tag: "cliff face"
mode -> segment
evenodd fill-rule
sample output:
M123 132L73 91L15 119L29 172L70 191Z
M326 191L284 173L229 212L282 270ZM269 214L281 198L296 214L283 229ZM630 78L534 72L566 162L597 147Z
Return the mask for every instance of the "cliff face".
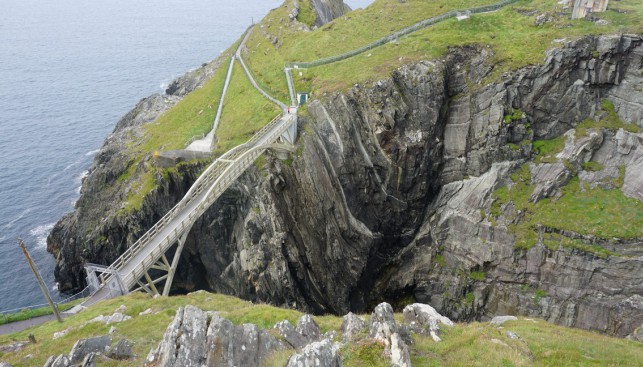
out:
M245 298L317 312L367 311L383 300L400 306L414 300L431 304L443 314L458 320L486 319L495 314L518 314L542 317L553 322L625 336L643 323L643 238L604 238L560 230L558 235L611 250L609 257L578 248L546 247L543 235L556 229L539 227L535 246L518 247L515 229L526 217L511 202L498 206L494 190L511 183L513 173L527 162L535 201L557 199L572 177L578 176L588 185L605 183L605 179L622 173L620 189L633 200L642 200L643 135L622 130L590 129L587 137L575 138L569 132L559 162L535 163L532 140L558 138L583 120L601 117L601 100L609 99L622 120L643 126L642 82L643 42L640 36L588 37L549 52L545 63L502 75L499 82L484 86L483 79L493 71L490 48L454 48L441 60L425 61L396 70L390 78L311 102L302 118L297 154L285 162L268 156L264 167L251 169L197 222L187 240L175 285L178 291L201 287ZM49 246L58 259L57 278L68 288L80 286L82 261L108 263L177 201L202 167L186 165L147 198L140 213L94 227L102 218L97 204L106 166L119 152L107 142L85 183L77 211L61 220L50 236ZM593 173L581 167L592 159L606 168ZM106 205L119 206L118 197Z

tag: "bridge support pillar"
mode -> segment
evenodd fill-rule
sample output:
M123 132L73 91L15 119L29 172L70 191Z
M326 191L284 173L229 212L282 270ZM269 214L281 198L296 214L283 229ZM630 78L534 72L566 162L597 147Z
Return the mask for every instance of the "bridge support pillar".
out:
M166 281L163 289L162 296L168 296L170 291L171 285L173 281L180 257L188 234L192 226L186 229L182 236L179 238L174 256L172 260L172 264L169 266Z
M288 128L280 137L281 141L289 144L294 145L296 141L297 135L297 128L298 130L297 121L297 116L296 118L297 108L295 107L289 107L289 113L294 114L293 119L294 117L294 121Z

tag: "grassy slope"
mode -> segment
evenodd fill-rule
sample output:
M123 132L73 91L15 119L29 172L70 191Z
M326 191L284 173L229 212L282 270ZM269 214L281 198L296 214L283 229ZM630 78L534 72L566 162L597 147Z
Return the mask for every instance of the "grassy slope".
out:
M439 57L451 46L470 44L490 45L495 52L495 60L498 64L493 78L505 70L542 62L544 58L544 51L557 45L553 40L560 38L572 39L581 35L620 32L642 32L643 9L637 0L624 0L609 5L628 11L627 15L609 11L598 15L611 23L606 26L598 26L594 23L581 20L559 20L536 27L534 23L535 16L526 16L518 13L512 8L537 9L539 13L559 10L556 0L533 0L519 2L493 13L477 15L463 22L451 19L400 39L398 44L389 44L334 64L317 67L304 71L302 77L296 79L298 90L309 90L320 93L346 88L356 83L385 77L395 68L403 64L423 59ZM280 19L287 19L286 9L282 7L271 12L262 22L263 31L279 38L279 48L273 47L264 36L256 31L248 44L252 68L262 75L264 83L278 85L283 77L280 70L286 61L309 61L342 53L366 44L423 19L452 10L494 3L488 0L464 1L439 0L435 1L410 0L403 2L395 0L378 0L367 8L348 14L312 32L303 32L283 26ZM285 83L281 89L285 96Z
M525 319L505 324L502 331L485 323L459 324L453 328L445 328L441 343L435 343L429 338L415 336L415 343L411 348L413 366L634 366L643 359L643 344L626 340L607 337L594 333L553 325L540 320ZM112 314L119 305L124 304L129 308L126 312L132 319L116 325L115 342L120 338L127 338L132 342L137 358L131 361L119 362L101 362L101 366L136 366L141 365L149 350L157 345L179 306L191 304L206 310L218 311L236 324L251 323L267 328L284 319L294 323L302 314L296 311L264 305L257 305L232 297L204 292L199 292L184 296L153 298L139 293L102 302L76 316L66 319L62 325L54 321L16 334L0 336L0 346L15 340L26 340L28 333L34 334L39 343L14 354L0 354L0 360L6 361L15 366L42 366L49 355L68 353L77 339L107 334L111 326L95 323L80 327L84 323L101 314L105 315ZM346 346L341 349L344 366L388 366L381 356L384 347L380 343L361 342ZM340 329L341 317L324 316L315 318L323 332ZM68 334L56 340L52 340L53 333L67 328L72 329ZM510 340L505 333L507 329L519 334L522 340ZM282 354L271 360L275 365L289 356ZM137 314L150 307L155 313L143 316ZM34 358L24 362L21 358L33 353Z
M228 92L225 101L220 124L216 133L216 144L215 153L221 154L234 147L247 141L254 133L260 129L280 113L279 107L267 99L252 87L241 66L238 61L234 68Z

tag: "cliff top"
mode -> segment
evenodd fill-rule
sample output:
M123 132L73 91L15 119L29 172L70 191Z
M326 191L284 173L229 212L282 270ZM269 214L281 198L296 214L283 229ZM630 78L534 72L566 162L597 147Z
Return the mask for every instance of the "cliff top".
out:
M8 362L14 366L42 366L48 357L53 355L68 354L77 340L109 334L111 328L116 329L110 334L114 343L120 339L130 340L136 358L120 361L101 358L97 364L105 366L139 366L144 364L149 351L159 345L166 329L174 317L178 308L190 305L215 312L237 325L252 323L264 329L271 329L278 321L287 320L294 325L303 314L297 311L259 304L255 304L232 297L200 291L183 296L159 298L154 299L139 293L105 301L77 315L69 317L61 324L54 321L16 334L0 336L0 347L28 339L28 334L33 334L38 344L26 344L20 350L11 353L0 351L0 360ZM507 322L498 327L486 322L459 324L453 327L442 326L441 342L434 342L430 336L413 335L415 343L409 346L413 366L444 365L466 365L473 366L510 365L569 366L573 360L574 365L595 366L613 365L624 366L633 366L643 359L643 344L623 339L612 338L590 332L553 325L541 320L526 318ZM343 366L388 366L388 360L382 356L384 345L377 343L347 343L340 351ZM313 317L323 332L337 331L336 340L341 340L340 328L343 318L335 316ZM110 323L89 321L101 315L113 315L116 311L131 318L121 322ZM289 354L277 353L273 358L266 362L266 366L284 366ZM402 315L396 312L395 318L400 323ZM515 340L509 331L520 338ZM55 333L61 332L62 336L54 337Z

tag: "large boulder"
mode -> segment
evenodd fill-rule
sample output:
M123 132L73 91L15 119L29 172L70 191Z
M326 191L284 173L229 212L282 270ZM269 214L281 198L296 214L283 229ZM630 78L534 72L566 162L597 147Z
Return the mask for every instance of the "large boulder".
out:
M121 339L116 345L109 349L109 350L106 354L106 356L112 359L119 360L125 360L133 358L134 354L130 342L126 339Z
M343 335L343 341L347 342L355 340L366 328L366 324L365 320L351 312L343 317L343 321L341 327L341 331Z
M333 343L327 339L321 341L308 344L301 352L290 357L287 364L287 367L341 367L342 365L341 359L338 353L339 347L338 343Z
M69 359L71 364L75 364L83 361L86 356L91 353L104 353L108 350L112 343L112 338L109 334L104 336L102 336L91 338L78 340L74 345L69 355Z
M395 367L411 367L410 356L407 345L400 333L406 334L405 329L398 326L394 318L393 310L390 304L386 303L380 303L374 310L371 316L369 327L369 335L376 340L383 342L385 345L385 355L388 355L391 361L391 365Z
M448 318L439 314L434 308L426 304L416 303L406 306L403 311L404 319L404 324L407 325L410 330L419 334L429 334L436 342L440 341L439 335L440 331L440 323L449 326L454 326L454 323Z
M181 366L185 367L206 365L211 366L232 366L259 367L264 359L275 351L287 348L285 345L265 330L259 329L256 325L246 324L237 326L215 313L206 312L196 307L189 305L179 309L175 318L169 326L158 348L150 353L147 362L159 367Z

